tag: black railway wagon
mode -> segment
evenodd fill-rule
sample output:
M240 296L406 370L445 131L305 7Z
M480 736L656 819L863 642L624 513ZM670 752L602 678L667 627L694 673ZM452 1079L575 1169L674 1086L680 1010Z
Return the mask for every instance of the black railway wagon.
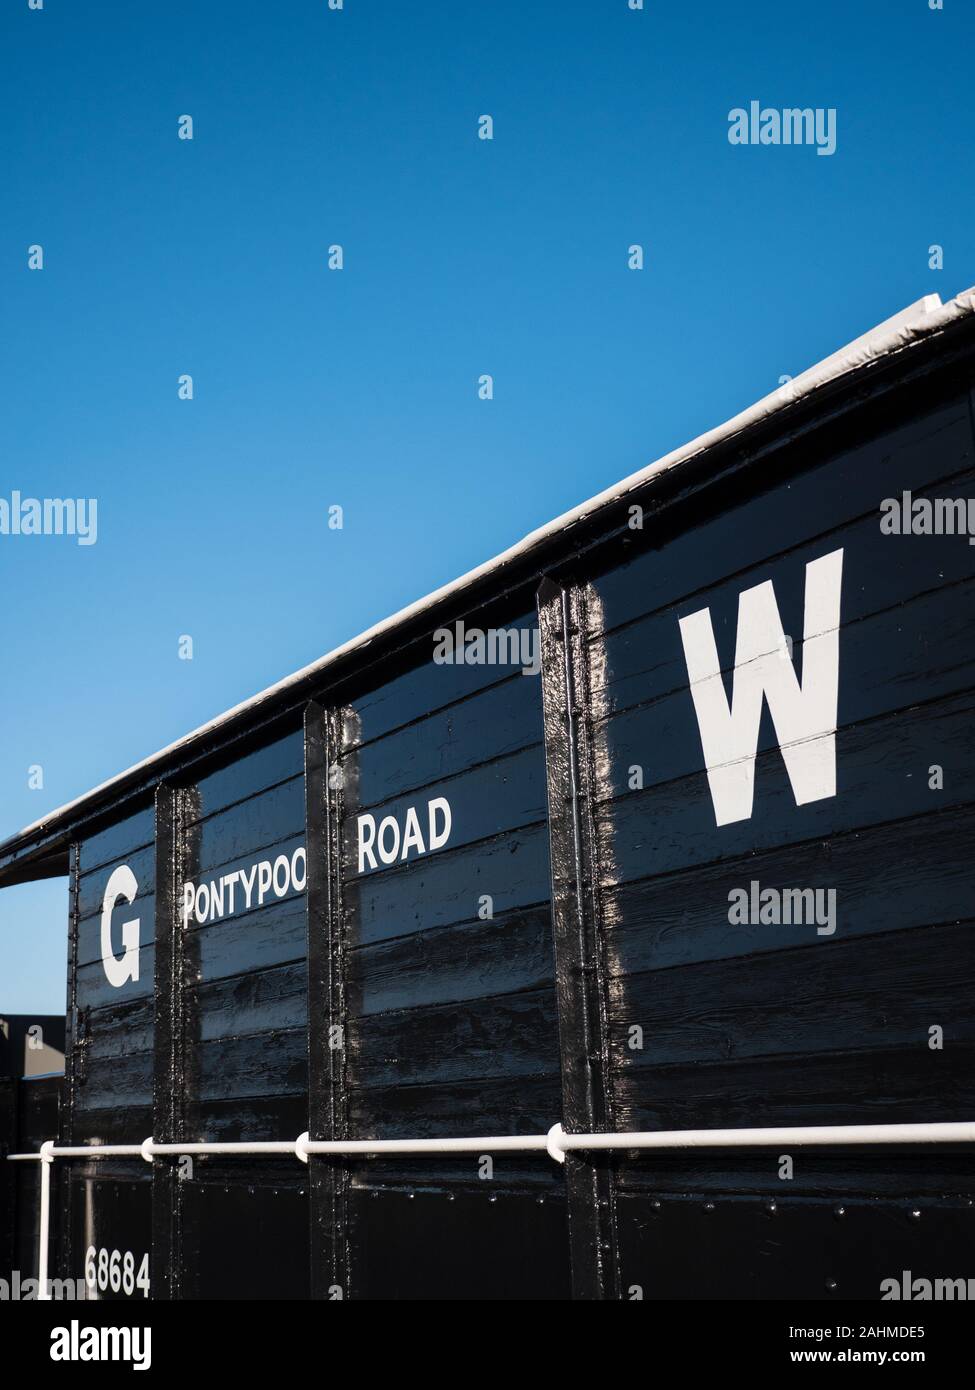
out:
M975 1054L972 827L975 823L973 293L948 302L924 299L726 424L532 535L508 552L8 840L0 849L0 884L70 874L66 1074L51 1168L50 1277L84 1278L91 1298L537 1299L885 1298L907 1280L975 1277Z

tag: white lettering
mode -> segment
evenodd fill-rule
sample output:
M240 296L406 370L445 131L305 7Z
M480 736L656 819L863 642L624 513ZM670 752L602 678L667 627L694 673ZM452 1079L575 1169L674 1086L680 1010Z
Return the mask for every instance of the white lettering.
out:
M101 942L103 966L109 983L116 988L120 988L129 980L137 981L139 977L140 918L136 917L124 923L121 929L123 955L117 958L112 950L111 929L112 912L118 900L131 904L138 893L138 883L130 867L122 864L113 871L107 883L103 900L101 919Z
M739 597L737 640L731 707L726 698L710 614L707 607L679 621L679 625L717 825L723 825L750 818L753 810L754 772L763 702L766 698L797 806L836 795L835 737L838 696L840 597L843 553L842 548L807 564L801 687L792 662L780 658L786 642L771 580L744 591Z

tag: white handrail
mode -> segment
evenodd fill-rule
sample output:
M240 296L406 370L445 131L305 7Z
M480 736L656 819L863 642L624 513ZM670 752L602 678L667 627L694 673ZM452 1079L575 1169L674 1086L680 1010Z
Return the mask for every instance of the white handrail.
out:
M293 1155L306 1162L308 1155L340 1156L398 1154L545 1151L558 1161L564 1161L565 1153L578 1150L656 1150L707 1147L763 1147L784 1144L807 1146L975 1142L975 1121L906 1123L588 1133L566 1133L558 1123L545 1134L521 1136L479 1136L417 1139L311 1140L306 1132L293 1141L215 1142L156 1142L149 1137L142 1144L63 1146L47 1141L38 1152L8 1154L8 1161L50 1161L63 1158L141 1157L149 1161L155 1156L204 1155Z
M38 1243L39 1299L49 1299L48 1270L50 1203L50 1164L57 1159L112 1157L141 1157L150 1164L155 1156L209 1155L292 1155L306 1163L310 1155L334 1156L441 1153L544 1152L562 1164L568 1152L607 1150L664 1150L686 1148L731 1148L780 1146L975 1143L975 1122L908 1123L684 1130L590 1134L566 1133L558 1122L544 1135L416 1139L319 1141L310 1139L307 1131L294 1141L156 1143L150 1136L140 1145L57 1146L52 1140L45 1141L38 1152L7 1155L8 1161L41 1161L40 1214Z

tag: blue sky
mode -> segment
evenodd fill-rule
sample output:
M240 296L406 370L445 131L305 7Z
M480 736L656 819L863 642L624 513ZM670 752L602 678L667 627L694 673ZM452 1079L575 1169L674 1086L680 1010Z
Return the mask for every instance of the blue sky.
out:
M336 12L323 0L201 0L186 8L144 0L2 0L0 42L3 63L0 496L97 497L98 541L0 535L5 659L0 666L0 834L5 836L512 543L534 527L730 415L926 292L950 296L975 281L975 182L972 178L974 9L962 0L883 0L682 4L653 0L635 12L623 0L349 0ZM62 1011L66 888L56 882L0 892L0 1012ZM836 108L837 150L730 145L727 113L749 104ZM27 246L44 246L44 270L27 270ZM626 268L631 243L645 247L645 269ZM328 246L343 245L344 270L327 270ZM177 399L180 374L193 374L194 400ZM494 376L494 400L477 399L480 374ZM944 246L944 270L928 269L930 244ZM494 117L494 140L476 138L481 115ZM194 660L177 659L180 635L193 636ZM183 114L194 117L193 142L176 138ZM344 530L328 529L328 508L344 507ZM43 767L43 789L28 789L28 767Z

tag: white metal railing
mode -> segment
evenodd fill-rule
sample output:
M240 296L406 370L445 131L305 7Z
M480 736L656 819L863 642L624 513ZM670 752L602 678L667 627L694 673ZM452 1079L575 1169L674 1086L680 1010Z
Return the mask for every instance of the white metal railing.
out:
M546 1134L422 1139L311 1141L307 1131L293 1141L157 1143L149 1137L140 1145L59 1146L48 1139L36 1153L8 1154L8 1161L36 1161L41 1163L40 1212L38 1244L38 1299L48 1299L48 1268L50 1205L50 1164L57 1159L139 1157L150 1163L157 1156L210 1155L289 1155L307 1163L309 1155L344 1156L378 1156L383 1154L545 1152L557 1162L564 1163L567 1152L607 1150L663 1150L687 1148L734 1148L780 1146L975 1143L975 1122L933 1122L789 1127L711 1129L585 1134L566 1133L558 1122Z

